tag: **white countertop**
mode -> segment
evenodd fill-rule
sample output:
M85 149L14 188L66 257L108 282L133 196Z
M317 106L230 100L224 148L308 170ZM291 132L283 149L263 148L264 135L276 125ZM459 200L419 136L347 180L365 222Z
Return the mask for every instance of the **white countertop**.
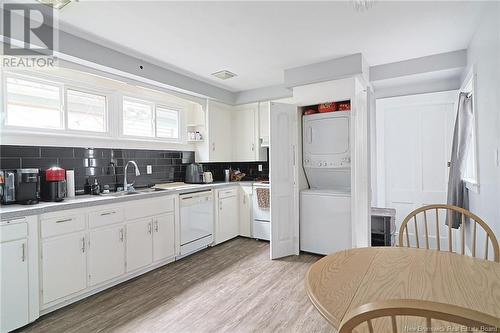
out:
M116 196L110 195L81 195L74 198L66 198L61 202L42 202L32 205L22 205L18 204L4 205L0 207L0 220L6 220L31 215L35 215L62 210L95 206L105 204L130 201L176 194L185 193L207 189L212 189L229 186L234 186L247 184L251 185L259 182L247 181L239 182L216 182L208 184L195 184L175 183L159 184L155 186L166 190L162 191L142 193L131 195Z

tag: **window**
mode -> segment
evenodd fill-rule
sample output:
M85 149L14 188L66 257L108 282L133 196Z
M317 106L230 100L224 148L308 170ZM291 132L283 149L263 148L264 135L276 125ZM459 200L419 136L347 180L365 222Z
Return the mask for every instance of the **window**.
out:
M478 182L477 159L477 145L476 124L474 119L472 129L471 141L468 144L467 148L465 165L462 178L467 184L467 188L477 191ZM472 105L474 117L475 117L476 113L475 106L475 71L473 68L468 75L461 90L463 92L470 94L472 99Z
M74 130L100 132L106 132L106 97L104 96L93 94L71 89L66 90L68 122L68 128Z
M163 107L158 106L156 109L156 115L157 137L164 138L175 139L179 139L179 111Z
M128 136L151 137L166 139L179 139L179 115L180 111L176 109L157 105L152 102L145 101L128 97L123 97L123 134Z
M61 86L47 83L41 81L24 79L9 76L6 80L6 125L10 126L31 127L53 129L62 129L63 125L62 90Z
M154 126L153 104L147 102L129 98L123 98L123 134L126 135L148 137L155 137Z

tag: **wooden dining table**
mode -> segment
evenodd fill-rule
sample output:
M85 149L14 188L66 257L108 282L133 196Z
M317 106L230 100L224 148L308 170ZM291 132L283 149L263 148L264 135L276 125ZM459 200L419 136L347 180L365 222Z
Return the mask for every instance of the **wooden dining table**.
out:
M341 322L350 311L364 304L377 301L397 299L418 299L451 304L483 312L500 318L500 264L495 262L442 251L401 247L373 247L346 250L334 253L319 260L310 267L305 278L306 291L312 303L334 328L339 329ZM390 331L389 326L386 330L379 328L379 332Z

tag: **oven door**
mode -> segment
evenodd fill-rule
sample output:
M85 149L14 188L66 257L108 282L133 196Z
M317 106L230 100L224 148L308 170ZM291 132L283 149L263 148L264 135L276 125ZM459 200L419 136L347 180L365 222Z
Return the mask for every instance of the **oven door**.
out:
M269 222L270 220L270 209L268 208L260 208L258 202L257 189L265 189L270 190L268 186L254 186L253 193L254 193L253 204L253 218L254 220L265 221Z

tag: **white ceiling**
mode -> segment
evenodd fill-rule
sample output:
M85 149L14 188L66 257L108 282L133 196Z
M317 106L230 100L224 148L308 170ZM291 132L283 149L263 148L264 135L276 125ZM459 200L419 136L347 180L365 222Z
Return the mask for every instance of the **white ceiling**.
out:
M365 12L356 12L350 2L202 2L137 1L81 1L68 4L59 14L61 29L167 67L233 91L240 91L283 83L283 70L360 52L364 55L369 65L376 65L462 49L467 47L484 8L484 3L439 1L421 2L386 2L376 1L371 9ZM225 81L209 76L213 72L226 69L238 74L238 77Z

